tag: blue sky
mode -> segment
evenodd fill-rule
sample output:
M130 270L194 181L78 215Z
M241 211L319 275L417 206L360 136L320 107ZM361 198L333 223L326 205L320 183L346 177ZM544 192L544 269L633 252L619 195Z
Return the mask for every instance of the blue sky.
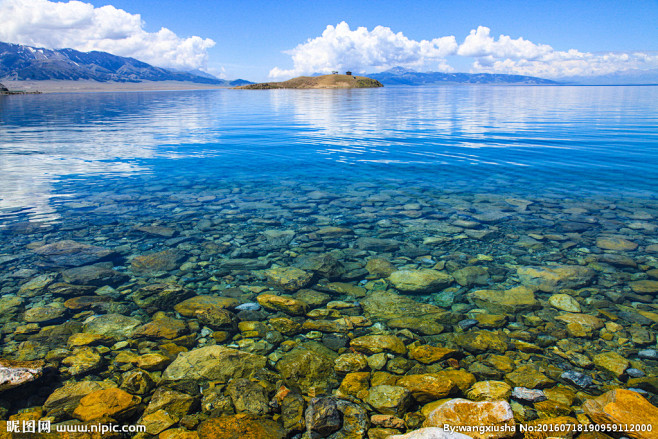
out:
M472 71L531 74L548 77L607 74L630 69L658 69L658 1L451 1L250 1L158 0L91 0L85 3L59 4L45 0L0 0L0 15L10 18L10 26L0 31L0 40L51 47L66 45L82 50L105 50L125 56L133 56L155 64L184 68L199 67L227 77L257 80L344 68L359 71L379 71L398 64L415 70ZM105 26L107 35L97 36ZM146 41L146 48L138 45Z

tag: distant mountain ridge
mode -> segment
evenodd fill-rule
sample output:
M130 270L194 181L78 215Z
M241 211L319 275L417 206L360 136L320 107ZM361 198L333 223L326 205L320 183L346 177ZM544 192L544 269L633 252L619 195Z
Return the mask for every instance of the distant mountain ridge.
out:
M518 75L475 73L477 74L465 73L420 72L408 70L401 67L395 67L384 72L368 74L366 76L377 80L386 85L427 85L450 84L517 84L540 85L555 85L560 83L550 80L537 77Z
M15 80L93 80L101 82L115 81L120 82L165 81L187 81L196 83L232 86L248 84L252 82L239 79L232 81L219 79L202 71L203 75L189 72L176 71L153 66L133 58L123 57L100 51L82 52L71 49L59 49L53 50L0 42L0 79Z

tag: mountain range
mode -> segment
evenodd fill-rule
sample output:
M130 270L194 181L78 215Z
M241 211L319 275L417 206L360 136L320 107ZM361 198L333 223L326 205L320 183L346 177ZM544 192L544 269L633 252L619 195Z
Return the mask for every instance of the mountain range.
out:
M401 67L395 67L384 72L368 74L366 76L379 81L385 85L428 85L451 84L517 84L540 85L556 85L561 83L550 80L536 77L519 75L496 74L476 73L478 74L463 73L421 72L408 70Z
M118 56L99 51L83 52L71 49L59 49L53 50L0 42L0 79L13 80L93 80L101 82L183 81L224 86L237 86L252 83L248 81L240 79L231 81L220 79L201 71L185 72L156 67L132 58Z

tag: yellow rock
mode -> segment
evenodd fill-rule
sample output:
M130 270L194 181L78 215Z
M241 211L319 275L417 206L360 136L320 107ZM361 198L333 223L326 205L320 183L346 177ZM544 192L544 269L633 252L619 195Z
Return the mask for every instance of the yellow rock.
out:
M409 352L409 357L424 364L429 364L444 360L455 356L460 352L455 349L436 347L428 345L421 345L410 349Z
M239 304L238 300L233 298L207 295L199 295L181 302L174 307L175 311L186 317L194 317L196 312L212 309L226 309L233 308Z
M307 286L312 281L313 274L295 267L279 267L266 270L264 273L270 283L286 291L294 292Z
M596 243L597 247L605 250L628 251L632 251L639 247L637 243L618 237L602 237L597 239Z
M615 352L606 352L598 354L593 357L593 363L600 369L612 374L614 377L619 378L624 374L625 370L629 367L630 363L626 358Z
M142 399L117 388L111 388L92 392L81 399L79 404L74 411L74 416L84 422L100 418L107 416L117 420L125 419L131 416Z
M406 375L397 380L397 386L403 387L411 392L411 394L416 401L422 404L449 396L455 390L456 386L452 381L436 377L434 374L419 374L417 375Z
M339 389L340 393L346 395L357 396L360 392L369 388L370 372L353 372L346 375L341 384Z
M404 354L408 351L401 339L395 336L389 335L369 335L356 338L350 341L350 346L355 350L370 355L382 352L388 352L398 354Z
M627 436L637 439L655 439L658 431L658 408L653 405L639 394L630 390L620 389L614 389L596 398L586 400L582 407L585 413L597 424L610 425L608 424L629 425L636 425L650 427L652 431L626 431Z
M647 294L647 293L651 294L658 293L658 281L654 280L642 280L638 281L632 282L630 284L632 290L637 293L643 294Z
M475 383L467 392L467 398L474 401L495 400L508 400L511 396L512 390L511 386L504 382L500 381L481 381Z
M429 269L420 269L418 270L399 270L390 274L389 279L396 289L409 293L426 293L437 292L449 286L454 280L452 276L440 271Z
M306 313L307 303L289 296L279 296L272 294L262 294L257 297L258 303L265 308L271 310L284 312L290 315L305 315Z
M540 305L536 299L534 293L535 289L530 287L520 286L505 290L478 290L471 293L468 296L477 306L483 308L492 313L497 314L512 314L521 311L538 308Z
M511 437L515 434L515 423L511 406L505 401L488 401L476 402L463 399L452 399L440 405L430 413L422 426L427 427L444 427L444 425L460 426L462 427L469 426L476 427L472 430L466 434L476 439L495 439ZM490 432L481 432L476 429L481 426L494 426L494 430Z

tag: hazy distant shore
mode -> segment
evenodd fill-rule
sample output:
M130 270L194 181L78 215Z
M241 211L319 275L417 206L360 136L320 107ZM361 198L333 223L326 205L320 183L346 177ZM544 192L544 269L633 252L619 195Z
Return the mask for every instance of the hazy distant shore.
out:
M11 91L20 91L50 93L93 92L134 91L154 91L212 89L227 88L217 85L178 81L145 81L137 83L109 82L101 82L90 80L82 80L78 81L62 80L22 81L2 80L2 83Z

